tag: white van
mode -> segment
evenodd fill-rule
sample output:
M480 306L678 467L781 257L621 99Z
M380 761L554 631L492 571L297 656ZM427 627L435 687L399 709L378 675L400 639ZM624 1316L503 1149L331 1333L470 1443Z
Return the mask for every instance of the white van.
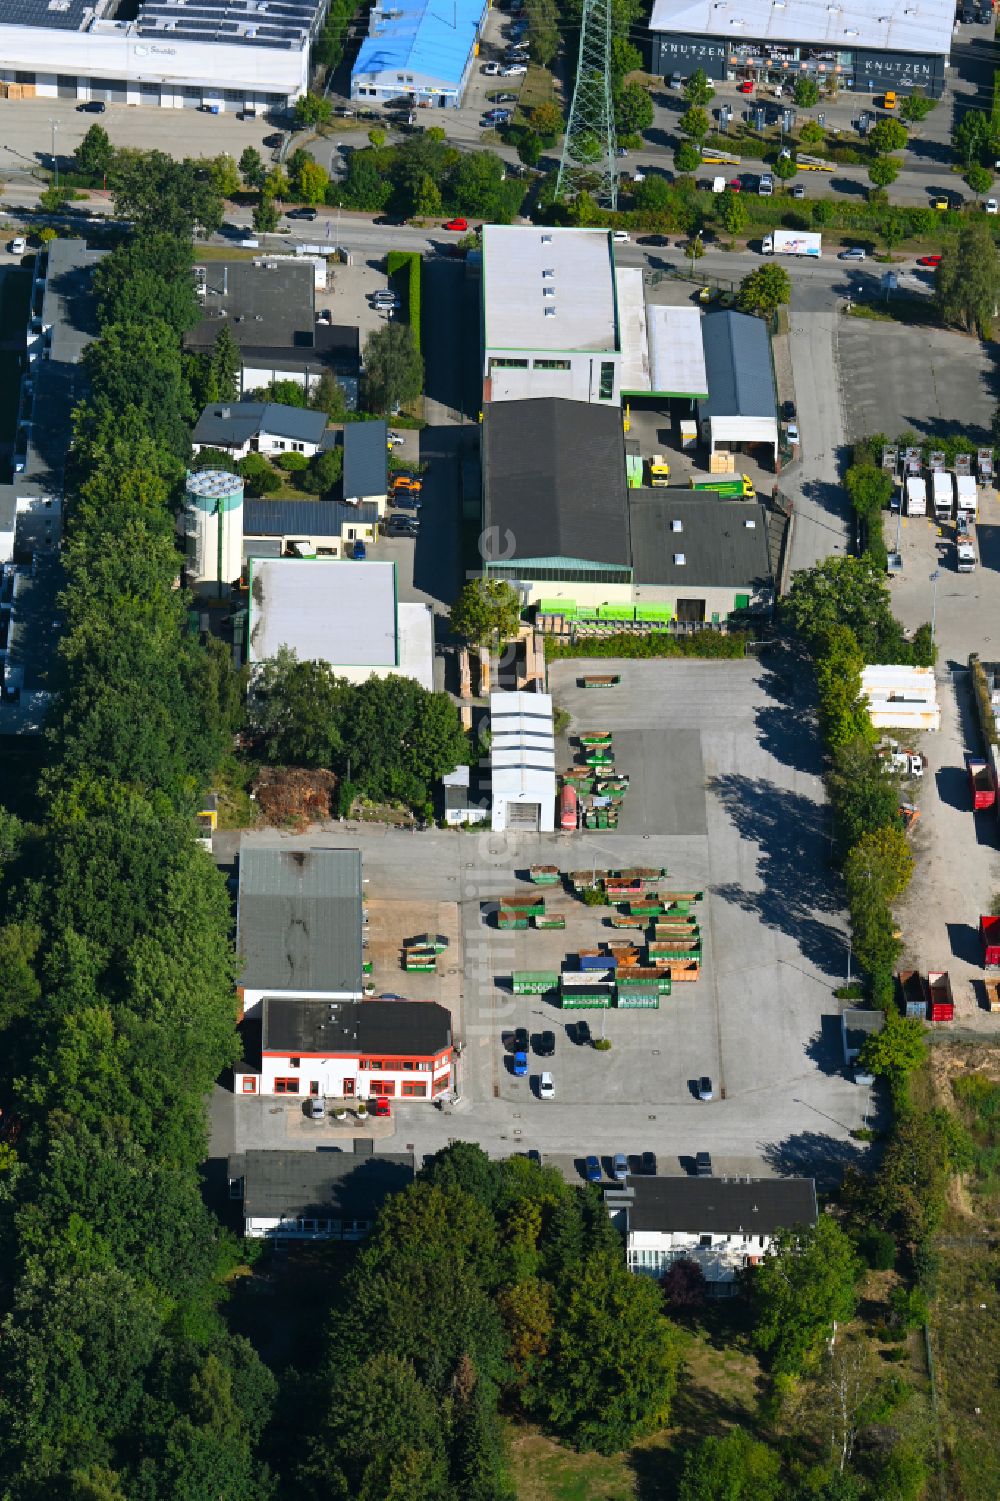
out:
M717 176L713 178L712 189L713 194L721 194L725 191L726 185L726 180L724 176Z
M9 242L8 250L13 255L22 255L26 253L27 243L25 237L16 237Z

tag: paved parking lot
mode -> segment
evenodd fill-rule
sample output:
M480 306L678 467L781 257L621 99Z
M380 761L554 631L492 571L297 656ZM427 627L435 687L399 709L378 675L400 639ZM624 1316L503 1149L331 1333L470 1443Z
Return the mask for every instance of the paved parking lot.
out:
M992 363L987 348L974 338L946 330L842 317L838 324L838 355L849 439L854 440L867 434L883 432L893 439L904 430L916 432L919 438L964 432L969 436L987 443L995 398L991 391Z
M494 1154L534 1148L572 1164L581 1153L656 1150L662 1172L681 1171L702 1148L741 1171L830 1171L860 1154L849 1138L872 1101L842 1075L834 986L843 978L847 954L840 900L829 866L829 831L820 778L819 746L808 703L796 697L797 676L780 663L678 661L619 663L625 681L614 693L597 694L575 687L579 664L554 664L552 692L580 726L611 727L628 754L635 832L504 836L483 831L412 834L332 823L323 836L363 849L369 901L423 899L431 886L439 902L458 904L463 963L462 996L453 1013L461 1054L458 1067L461 1101L445 1110L400 1104L393 1117L393 1139L428 1153L455 1139L474 1139ZM484 916L504 893L530 892L525 870L536 861L573 869L662 864L678 884L706 889L700 912L705 966L698 984L678 984L656 1013L608 1011L602 1022L613 1047L606 1054L575 1044L566 1027L580 1015L559 1011L544 998L512 996L508 980L513 969L559 968L565 955L600 939L603 914L563 895L546 899L569 916L565 933L500 932ZM533 1054L528 1079L515 1079L509 1067L509 1033L516 1026L556 1032L555 1056L543 1061ZM706 1072L714 1081L717 1099L707 1105L695 1099L690 1082ZM533 1086L543 1065L555 1075L556 1100L540 1101ZM236 1117L222 1101L220 1142ZM264 837L283 844L296 839L274 830ZM586 1016L598 1036L601 1013ZM254 1129L269 1129L262 1110Z

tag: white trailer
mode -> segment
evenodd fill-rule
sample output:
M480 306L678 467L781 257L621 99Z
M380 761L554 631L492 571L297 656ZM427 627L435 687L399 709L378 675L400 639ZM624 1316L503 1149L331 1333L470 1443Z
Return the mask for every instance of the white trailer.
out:
M976 556L974 542L969 534L957 538L956 542L957 560L957 572L962 573L970 573L974 571L976 566Z
M926 483L923 477L908 475L905 482L906 492L906 515L911 516L927 516L927 506Z
M957 495L957 512L959 516L963 516L970 520L976 520L978 503L976 480L970 475L956 475L955 483Z
M822 252L822 234L776 230L771 234L764 236L762 243L762 253L766 255L779 254L818 258Z
M954 488L953 477L949 471L935 470L932 474L932 491L934 514L936 520L940 521L950 519L953 513Z

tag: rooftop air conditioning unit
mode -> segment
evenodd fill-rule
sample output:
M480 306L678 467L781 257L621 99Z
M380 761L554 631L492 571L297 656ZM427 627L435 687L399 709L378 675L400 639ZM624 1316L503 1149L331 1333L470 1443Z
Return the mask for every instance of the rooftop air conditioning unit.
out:
M683 522L679 519L673 519L671 522L671 528L672 532L678 533L683 530Z
M678 566L682 566L686 564L686 557L684 553L675 553L673 556L673 563Z

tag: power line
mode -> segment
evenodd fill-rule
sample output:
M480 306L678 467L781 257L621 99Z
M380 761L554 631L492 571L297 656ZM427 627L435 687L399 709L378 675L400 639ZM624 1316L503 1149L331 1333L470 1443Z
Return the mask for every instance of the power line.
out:
M616 209L618 169L611 77L612 0L584 0L577 71L556 186L556 201L563 201L587 188L604 208Z

